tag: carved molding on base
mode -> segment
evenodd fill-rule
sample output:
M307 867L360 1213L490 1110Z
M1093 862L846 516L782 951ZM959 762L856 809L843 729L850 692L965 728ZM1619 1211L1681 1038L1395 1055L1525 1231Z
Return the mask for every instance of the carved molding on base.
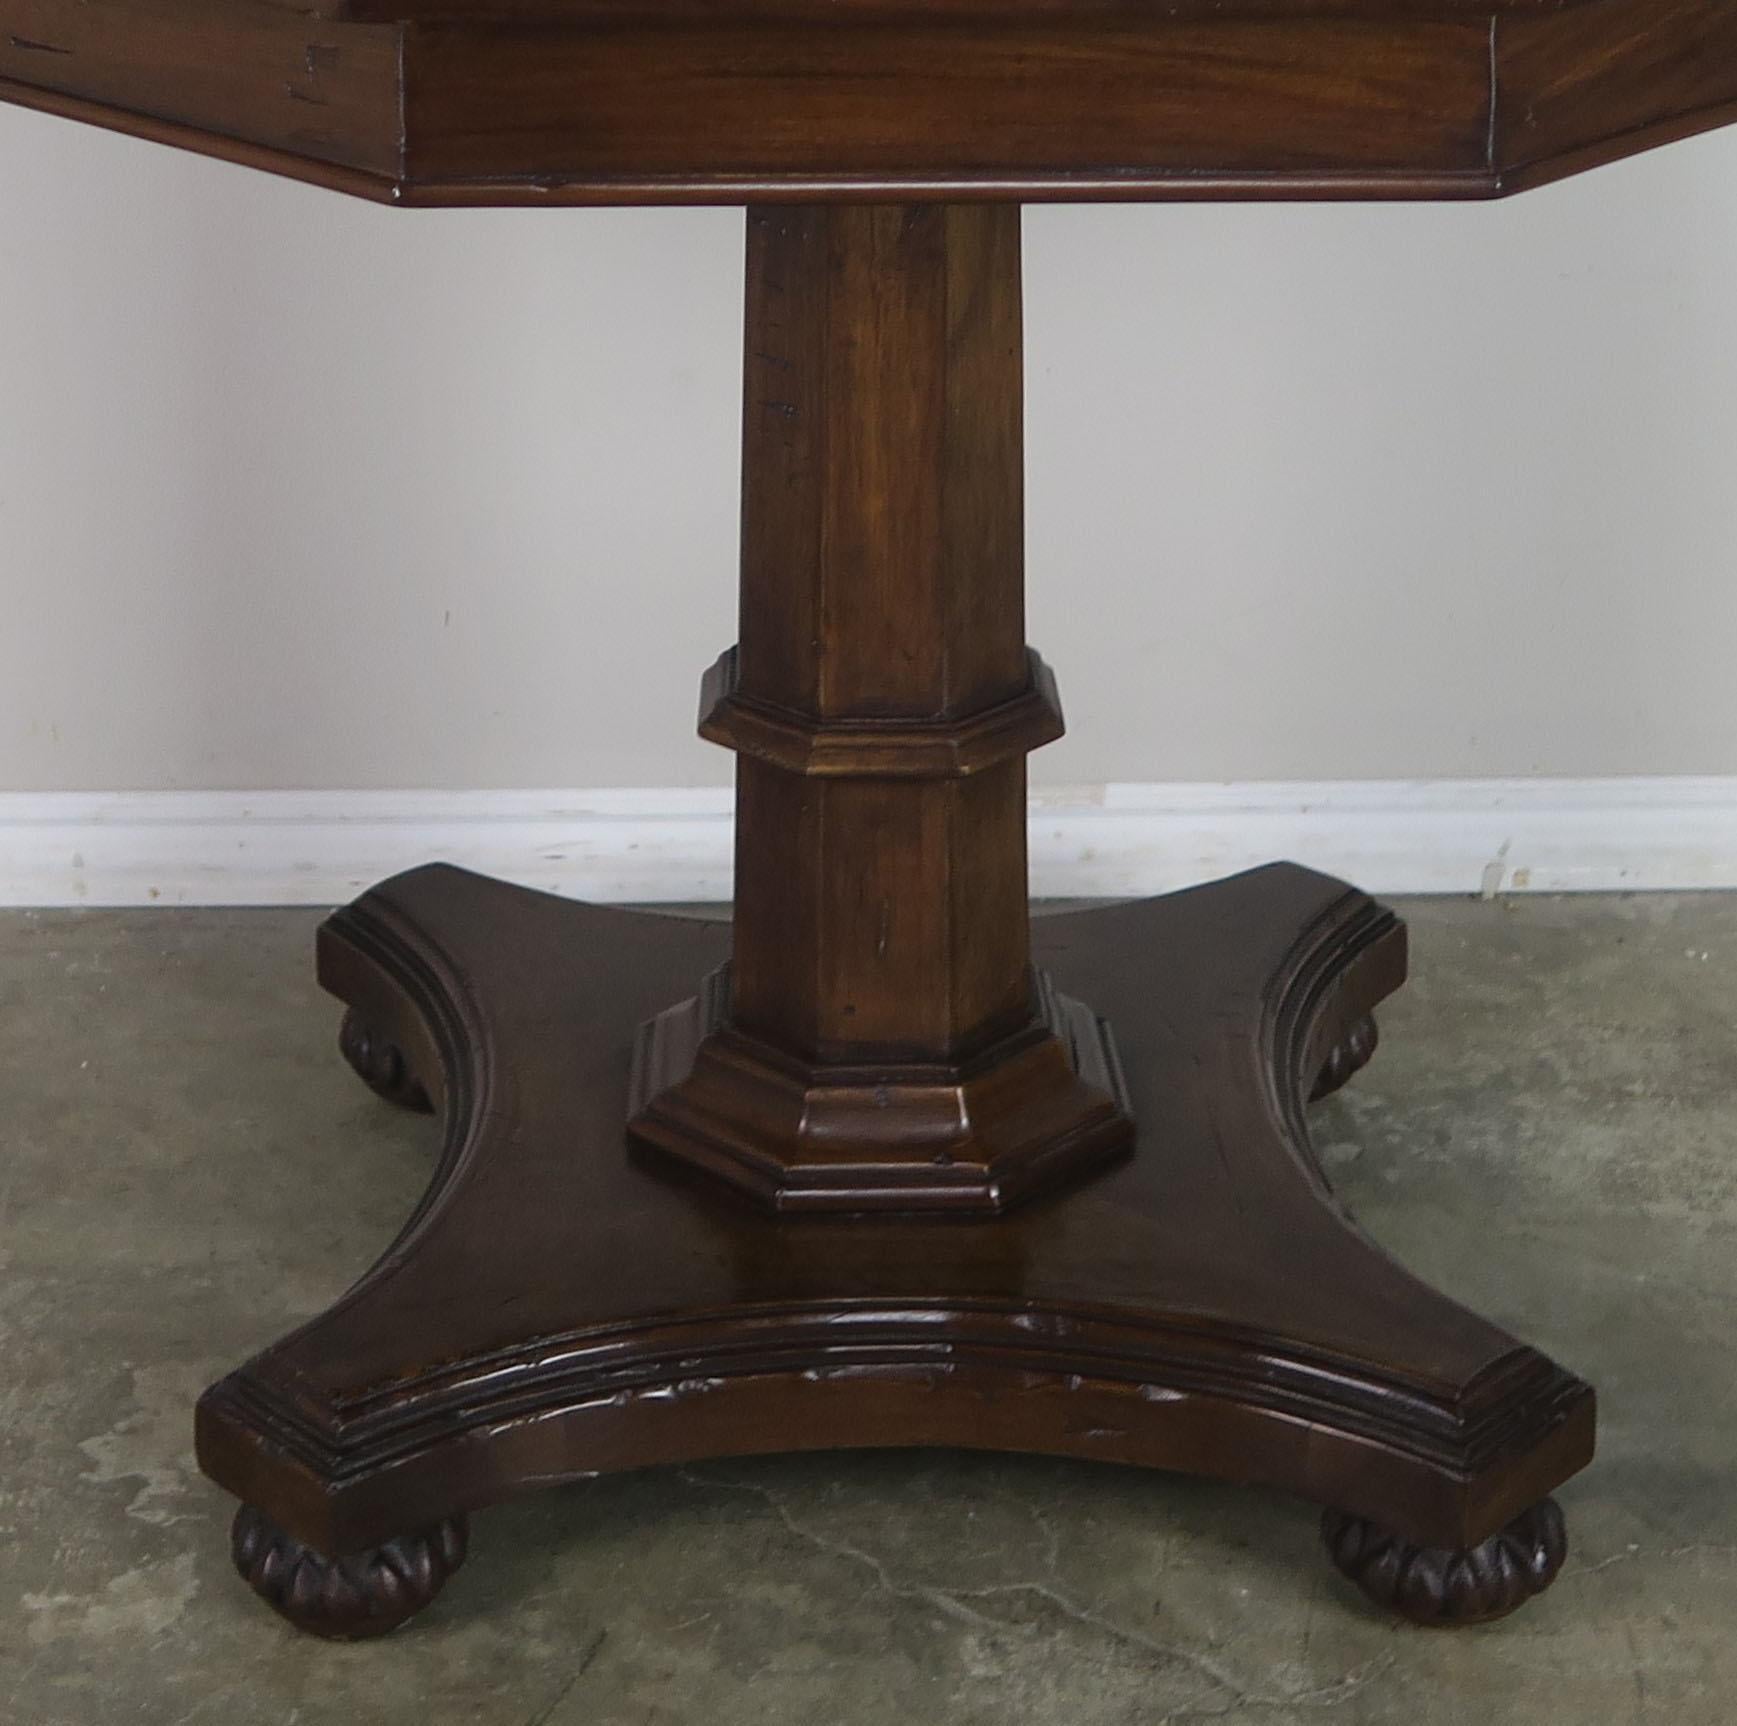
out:
M731 1023L731 969L728 962L703 979L700 993L643 1024L636 1041L629 1091L629 1133L640 1146L700 1168L774 1211L935 1211L992 1216L1046 1188L1068 1183L1131 1150L1135 1127L1111 1027L1088 1006L1058 991L1042 968L1032 971L1032 1015L1023 1027L959 1065L856 1066L807 1064L740 1031Z
M1382 908L1318 874L1281 865L1168 898L1037 920L1032 959L1090 1008L1053 1026L1079 1074L1109 1056L1095 1024L1112 1020L1142 1147L1081 1184L997 1218L773 1216L642 1163L622 1141L629 1059L637 1027L728 957L732 931L721 924L589 907L439 867L394 879L330 920L321 932L321 980L404 1047L440 1104L442 1151L424 1199L397 1240L337 1305L211 1387L198 1407L199 1463L265 1521L237 1551L249 1581L319 1634L384 1630L389 1614L317 1605L384 1586L370 1565L422 1575L393 1537L563 1481L621 1469L775 1450L954 1445L1059 1455L1257 1483L1341 1507L1331 1543L1341 1565L1423 1622L1455 1623L1509 1609L1554 1575L1562 1546L1545 1523L1496 1529L1584 1466L1594 1449L1595 1398L1573 1375L1408 1275L1350 1222L1311 1154L1304 1103L1328 1054L1404 977L1404 931Z

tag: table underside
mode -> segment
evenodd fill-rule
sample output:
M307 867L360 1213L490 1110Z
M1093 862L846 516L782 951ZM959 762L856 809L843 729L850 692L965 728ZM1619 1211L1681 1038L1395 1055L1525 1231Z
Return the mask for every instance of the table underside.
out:
M435 0L298 9L269 0L0 0L0 97L401 205L795 201L855 199L1459 198L1500 196L1737 118L1737 12L1724 0L1489 0L1250 0L1158 6L1111 0L1015 3L770 0L734 7L688 0Z

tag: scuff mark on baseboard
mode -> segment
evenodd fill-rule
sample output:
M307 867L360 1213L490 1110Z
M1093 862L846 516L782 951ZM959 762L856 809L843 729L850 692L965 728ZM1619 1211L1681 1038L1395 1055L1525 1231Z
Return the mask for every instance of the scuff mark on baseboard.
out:
M1494 899L1500 894L1507 869L1507 858L1512 846L1512 838L1505 838L1493 859L1484 867L1480 887L1480 897L1486 900Z

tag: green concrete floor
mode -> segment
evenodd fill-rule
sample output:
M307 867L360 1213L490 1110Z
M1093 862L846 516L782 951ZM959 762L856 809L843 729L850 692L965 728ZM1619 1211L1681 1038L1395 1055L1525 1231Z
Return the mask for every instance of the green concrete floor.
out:
M193 1469L190 1407L205 1382L333 1299L392 1235L427 1177L433 1129L370 1098L334 1054L336 1011L310 981L310 912L13 913L0 918L0 1715L6 1726L321 1726L327 1722L566 1726L604 1722L846 1726L1347 1722L1412 1726L1737 1722L1737 1253L1737 896L1413 903L1414 981L1386 1010L1377 1062L1314 1117L1323 1157L1368 1229L1417 1270L1594 1380L1603 1399L1600 1458L1562 1493L1573 1550L1557 1586L1506 1623L1462 1633L1419 1632L1375 1614L1326 1567L1311 1508L1271 1494L1057 1461L930 1452L773 1458L601 1479L477 1516L469 1564L425 1615L385 1643L333 1647L299 1638L251 1598L227 1566L228 1501Z

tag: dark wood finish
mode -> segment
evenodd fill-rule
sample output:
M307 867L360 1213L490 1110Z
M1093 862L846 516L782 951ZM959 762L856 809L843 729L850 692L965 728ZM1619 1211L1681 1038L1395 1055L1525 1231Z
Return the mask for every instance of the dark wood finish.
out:
M1500 104L1493 137L1508 189L1517 190L1552 180L1647 145L1658 144L1737 119L1737 10L1726 0L1593 0L1571 15L1544 8L1504 23L1501 78L1514 98Z
M1329 1508L1323 1518L1322 1535L1334 1565L1376 1603L1426 1627L1448 1627L1485 1623L1504 1617L1547 1588L1558 1577L1567 1555L1567 1533L1562 1511L1553 1499L1544 1499L1487 1539L1470 1548L1448 1549L1417 1546L1362 1518Z
M1377 1024L1372 1015L1366 1017L1351 1028L1330 1053L1316 1080L1311 1100L1319 1101L1339 1090L1372 1059L1380 1041Z
M332 1558L313 1550L270 1522L255 1506L243 1504L234 1518L231 1534L232 1560L239 1574L258 1595L299 1629L333 1640L358 1640L388 1633L428 1605L465 1560L469 1526L463 1516L448 1518L417 1535L399 1536L373 1549Z
M1374 1051L1373 1006L1403 975L1402 928L1353 890L1291 866L1030 929L1025 900L1024 755L1061 732L1054 681L1023 639L1018 199L1495 196L1737 117L1737 10L1725 0L511 0L0 0L0 97L405 205L744 201L749 218L741 636L704 681L702 731L738 754L738 896L732 928L576 906L436 867L390 881L325 925L320 974L351 1007L343 1052L382 1097L440 1113L445 1150L428 1194L391 1250L336 1307L211 1388L198 1410L200 1462L244 1501L234 1543L242 1574L288 1619L322 1635L376 1634L423 1605L463 1558L465 1513L556 1480L702 1456L849 1445L948 1444L1043 1451L1269 1483L1324 1503L1332 1559L1374 1599L1424 1623L1472 1623L1510 1610L1553 1580L1567 1548L1551 1492L1592 1455L1593 1393L1574 1376L1410 1278L1346 1218L1308 1147L1303 1102L1343 1084Z
M694 1163L777 1209L994 1211L1132 1146L1109 1033L1086 1007L1058 995L1030 966L1026 888L1026 752L1063 729L1053 681L1024 641L1020 219L1017 205L765 209L748 216L741 638L705 684L701 731L738 753L734 957L702 993L647 1024L636 1055L630 1130L638 1144Z
M386 1100L416 1112L432 1113L432 1104L427 1093L409 1070L400 1050L380 1036L354 1012L347 1012L340 1024L339 1051L359 1077L378 1095Z
M390 186L403 172L403 129L398 70L403 35L393 25L347 24L333 29L277 5L200 0L114 4L76 0L0 0L0 98L53 108L64 99L75 117L131 129L139 122L169 122L179 129L173 141L223 154L230 140L258 151L258 166L303 161L314 179L331 170L346 191Z
M318 1553L368 1552L407 1530L590 1472L721 1455L837 1446L938 1444L1029 1450L1264 1482L1341 1509L1422 1548L1474 1549L1545 1497L1591 1455L1594 1399L1584 1383L1412 1278L1365 1237L1335 1202L1309 1145L1302 1106L1333 1050L1404 975L1404 931L1391 914L1341 884L1292 866L1276 866L1183 895L1035 921L1034 951L1062 987L1097 1002L1117 1027L1140 1131L1138 1152L1081 1183L993 1219L774 1216L677 1164L640 1164L621 1143L630 1047L646 1014L729 953L726 926L577 905L438 866L397 878L330 919L320 935L320 977L404 1056L441 1111L444 1149L428 1195L399 1240L338 1306L212 1388L199 1406L199 1460L212 1477Z
M405 205L1089 198L1492 197L1737 118L1737 21L1727 0L984 0L541 0L0 0L0 97Z

